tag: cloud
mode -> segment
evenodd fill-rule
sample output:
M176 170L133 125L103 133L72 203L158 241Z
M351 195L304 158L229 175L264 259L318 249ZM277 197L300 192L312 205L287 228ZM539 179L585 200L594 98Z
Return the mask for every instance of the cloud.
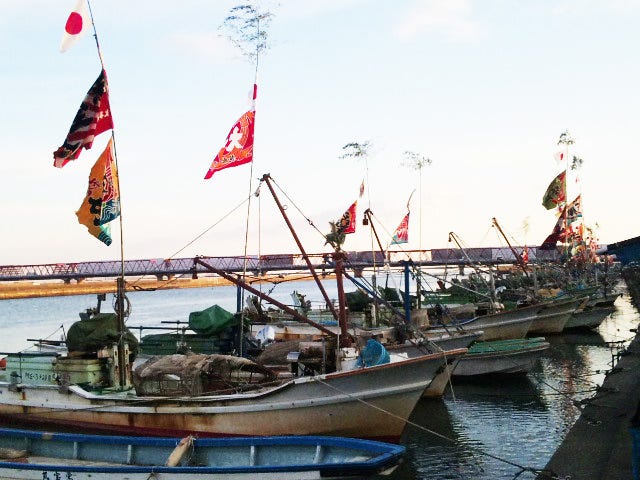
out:
M396 30L400 38L407 39L413 38L424 32L442 35L451 40L463 41L473 39L482 35L482 29L479 23L472 18L472 9L470 0L421 0L415 2L404 15Z

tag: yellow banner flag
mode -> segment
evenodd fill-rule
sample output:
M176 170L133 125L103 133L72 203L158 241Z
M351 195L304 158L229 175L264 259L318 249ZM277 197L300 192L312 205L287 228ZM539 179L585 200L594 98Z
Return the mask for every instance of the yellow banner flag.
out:
M110 232L109 223L120 215L120 199L118 187L118 179L113 147L113 139L110 139L109 143L92 168L90 173L87 194L76 214L80 223L86 226L91 234L107 245L112 243Z

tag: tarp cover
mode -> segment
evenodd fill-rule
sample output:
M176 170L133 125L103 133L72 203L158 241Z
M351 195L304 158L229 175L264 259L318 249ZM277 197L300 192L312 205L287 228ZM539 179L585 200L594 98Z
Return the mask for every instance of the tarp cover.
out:
M215 335L225 330L235 324L236 322L235 316L218 305L214 305L202 311L192 312L189 315L189 328L195 332L202 335Z
M119 338L118 327L118 320L115 313L99 313L92 317L75 322L69 329L67 333L66 343L69 351L90 352L94 352L105 347L109 347L118 342ZM125 339L129 346L131 360L138 354L138 341L134 335L127 329L125 331Z
M367 367L384 364L390 362L390 356L384 346L374 339L369 339L364 347L361 351L356 362L356 366L363 367L361 366Z

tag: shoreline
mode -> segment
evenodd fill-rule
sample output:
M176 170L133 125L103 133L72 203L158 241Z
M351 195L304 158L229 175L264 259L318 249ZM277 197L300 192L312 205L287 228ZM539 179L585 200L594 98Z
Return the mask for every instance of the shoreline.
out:
M116 293L116 279L97 279L66 283L60 280L50 280L38 282L30 281L0 282L0 300L19 299L60 296L66 296L109 293ZM135 288L142 290L158 290L230 286L234 284L218 276L202 276L196 279L188 278L172 278L160 280L153 278L147 278L125 279L127 290L131 290ZM252 277L251 284L278 281L282 282L283 278L278 275L266 275L256 279ZM285 281L312 280L308 273L303 274L288 274ZM332 278L331 274L321 278Z

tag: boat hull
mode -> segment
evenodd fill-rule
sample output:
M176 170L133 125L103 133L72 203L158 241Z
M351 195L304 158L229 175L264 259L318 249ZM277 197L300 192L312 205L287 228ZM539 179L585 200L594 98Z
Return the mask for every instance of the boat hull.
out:
M453 377L470 377L484 375L524 374L531 370L545 351L549 348L549 343L541 339L519 339L514 341L484 342L475 345L470 352L458 360L452 374Z
M169 398L165 397L139 397L125 393L108 395L90 393L77 386L69 387L68 391L60 390L55 386L42 385L38 386L0 384L0 417L14 425L32 424L70 428L78 432L155 436L180 436L194 434L200 437L270 435L332 435L398 441L408 418L423 391L446 361L445 354L439 353L393 363L312 377L295 378L282 385L257 392L214 396Z
M574 312L565 326L565 330L594 329L598 328L604 320L616 310L616 306L592 307L587 306L583 310Z
M299 436L273 437L243 437L234 439L160 438L87 435L29 431L0 428L0 479L41 480L45 478L62 478L78 480L125 478L129 480L167 479L303 479L342 478L352 476L368 476L387 472L397 465L405 451L404 447L390 444L337 437Z
M526 336L532 323L536 317L538 308L532 307L524 307L524 308L507 311L494 314L479 316L469 320L453 323L445 327L430 327L424 331L428 339L430 335L444 334L458 328L468 332L482 332L478 339L479 341L502 340L522 338Z
M568 299L554 300L550 302L546 302L540 305L539 311L529 330L528 334L557 334L561 333L572 315L580 305L586 301L586 298L570 298Z

